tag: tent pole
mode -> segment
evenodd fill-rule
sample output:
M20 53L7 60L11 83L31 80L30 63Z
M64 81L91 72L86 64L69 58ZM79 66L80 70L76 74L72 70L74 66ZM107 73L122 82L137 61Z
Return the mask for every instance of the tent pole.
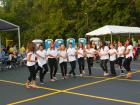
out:
M19 50L21 48L21 44L20 35L20 27L18 27L18 36L19 46Z
M87 34L87 37L86 35L87 43L90 43L90 38Z
M121 35L119 35L119 41L121 41Z
M131 38L131 34L129 32L129 38Z
M120 36L119 34L118 41L120 41Z

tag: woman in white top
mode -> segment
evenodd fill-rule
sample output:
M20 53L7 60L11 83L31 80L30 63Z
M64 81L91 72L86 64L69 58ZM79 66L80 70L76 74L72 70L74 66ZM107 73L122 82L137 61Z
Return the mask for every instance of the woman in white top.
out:
M138 39L137 48L137 52L139 60L140 58L140 39Z
M96 49L91 48L91 44L89 44L91 43L87 44L85 52L86 52L87 61L89 73L89 76L92 75L91 68L93 65L93 58L96 51L94 50Z
M111 76L116 76L116 74L115 67L114 67L117 55L117 50L115 49L113 44L110 44L110 50L108 52L110 56L109 58L110 62L110 66Z
M13 53L9 53L8 58L7 64L7 68L11 69L12 67L11 63L12 65L12 59Z
M126 44L128 45L124 54L125 54L125 59L123 63L123 67L127 70L128 74L127 73L127 78L131 78L132 75L130 65L133 58L133 50L132 41L128 41L127 39Z
M67 77L66 78L67 74L67 51L64 44L62 44L61 46L60 44L59 54L58 52L59 62L60 66L62 75L62 79L66 79Z
M49 81L53 82L57 80L56 75L58 67L57 62L58 52L56 48L55 50L54 43L55 42L51 42L50 45L50 47L47 51L48 62L50 69L50 76L51 80Z
M108 76L109 75L107 67L107 63L109 59L109 53L108 55L109 47L105 45L107 44L103 41L100 43L99 54L101 62L100 65L104 72L104 76Z
M38 65L37 70L39 70L40 76L40 83L43 84L44 84L44 80L43 82L44 78L44 77L48 70L47 59L46 61L47 55L47 53L43 46L43 44L40 44L39 47L39 49L36 53L37 57L37 61Z
M118 41L118 45L117 54L117 58L116 63L120 66L121 72L122 77L124 74L124 70L122 68L122 64L124 57L125 48L122 44L122 42Z
M68 58L69 63L70 61L71 68L71 72L70 70L69 75L73 74L73 77L76 77L75 71L76 65L76 52L75 48L72 48L72 42L71 44L70 42L69 47L67 50Z
M85 64L84 60L85 54L85 49L82 43L79 43L79 46L77 50L77 54L78 62L79 66L80 76L83 76L84 72L85 74L84 70Z
M26 64L29 70L30 74L26 83L26 87L29 88L30 88L30 84L32 83L33 84L32 87L35 88L36 88L36 68L35 70L36 61L35 48L35 44L31 42L28 44L28 48L27 59L27 64Z
M97 52L97 45L96 44L92 44L92 48L96 51L94 55L94 62L95 60L97 64L99 61L99 56Z

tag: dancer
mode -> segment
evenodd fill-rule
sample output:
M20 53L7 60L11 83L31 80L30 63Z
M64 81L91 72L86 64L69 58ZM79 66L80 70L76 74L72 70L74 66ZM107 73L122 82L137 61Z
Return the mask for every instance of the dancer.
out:
M58 63L57 62L58 52L56 48L55 50L54 43L55 42L51 42L50 45L50 47L47 51L48 60L48 64L50 68L50 76L51 80L49 81L53 82L57 80L56 75L58 67L58 64L57 66Z
M43 84L44 84L44 77L48 70L48 67L46 59L47 57L47 53L43 46L43 44L40 44L39 46L39 50L36 52L37 57L37 61L38 65L37 70L39 70L40 76L40 83Z
M123 65L124 69L125 68L127 72L127 77L125 78L131 78L132 76L130 65L133 58L133 50L132 41L127 40L126 43L128 45L124 54L125 54L125 59Z
M73 74L74 79L76 76L75 72L76 64L76 52L75 48L72 48L72 43L70 43L69 46L68 50L67 48L68 59L70 63L71 67L71 72L70 70L69 75Z
M91 44L89 43L88 42L86 49L87 63L88 64L89 76L93 75L92 74L91 68L93 65L93 59L95 51L95 49L91 48Z
M84 60L85 54L85 49L82 43L79 43L79 46L77 52L78 61L80 74L80 75L82 78L83 74L85 74L84 67L85 69L85 64Z
M36 81L36 71L35 67L36 63L35 47L34 43L31 42L29 43L27 49L28 47L27 60L27 66L29 70L29 72L30 74L26 83L26 88L30 88L30 85L31 83L33 88L37 88Z
M114 65L115 65L116 58L117 54L117 50L115 49L113 44L110 44L110 50L108 52L110 56L109 58L110 62L110 66L111 76L116 76L116 73Z
M116 62L120 67L121 72L121 76L124 76L125 74L125 73L122 67L124 56L125 48L122 44L122 42L118 41L118 45L117 54L117 58Z
M103 40L100 44L99 53L98 51L100 58L101 62L100 65L102 69L104 72L104 76L108 76L109 75L107 67L107 63L109 59L109 57L108 53L109 49L107 45L106 47L106 44Z
M62 79L67 79L67 51L64 44L60 45L59 53L58 54L59 58L59 62L61 70L62 75Z

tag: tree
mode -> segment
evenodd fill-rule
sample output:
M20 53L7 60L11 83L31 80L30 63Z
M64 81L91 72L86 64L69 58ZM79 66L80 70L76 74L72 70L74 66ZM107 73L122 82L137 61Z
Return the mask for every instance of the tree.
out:
M56 38L62 38L66 39L70 37L78 38L80 37L84 37L87 32L108 24L120 25L135 26L140 26L140 2L137 0L84 0L1 0L4 6L0 8L0 14L1 18L2 18L19 25L21 28L22 43L27 43L27 41L32 40L36 38L46 39L49 38L55 39ZM13 37L14 35L16 33L13 33Z

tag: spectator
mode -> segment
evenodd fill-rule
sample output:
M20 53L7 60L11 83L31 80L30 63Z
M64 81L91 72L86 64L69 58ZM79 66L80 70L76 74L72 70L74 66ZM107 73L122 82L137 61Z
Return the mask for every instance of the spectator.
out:
M137 48L137 53L140 60L140 40L139 38Z

